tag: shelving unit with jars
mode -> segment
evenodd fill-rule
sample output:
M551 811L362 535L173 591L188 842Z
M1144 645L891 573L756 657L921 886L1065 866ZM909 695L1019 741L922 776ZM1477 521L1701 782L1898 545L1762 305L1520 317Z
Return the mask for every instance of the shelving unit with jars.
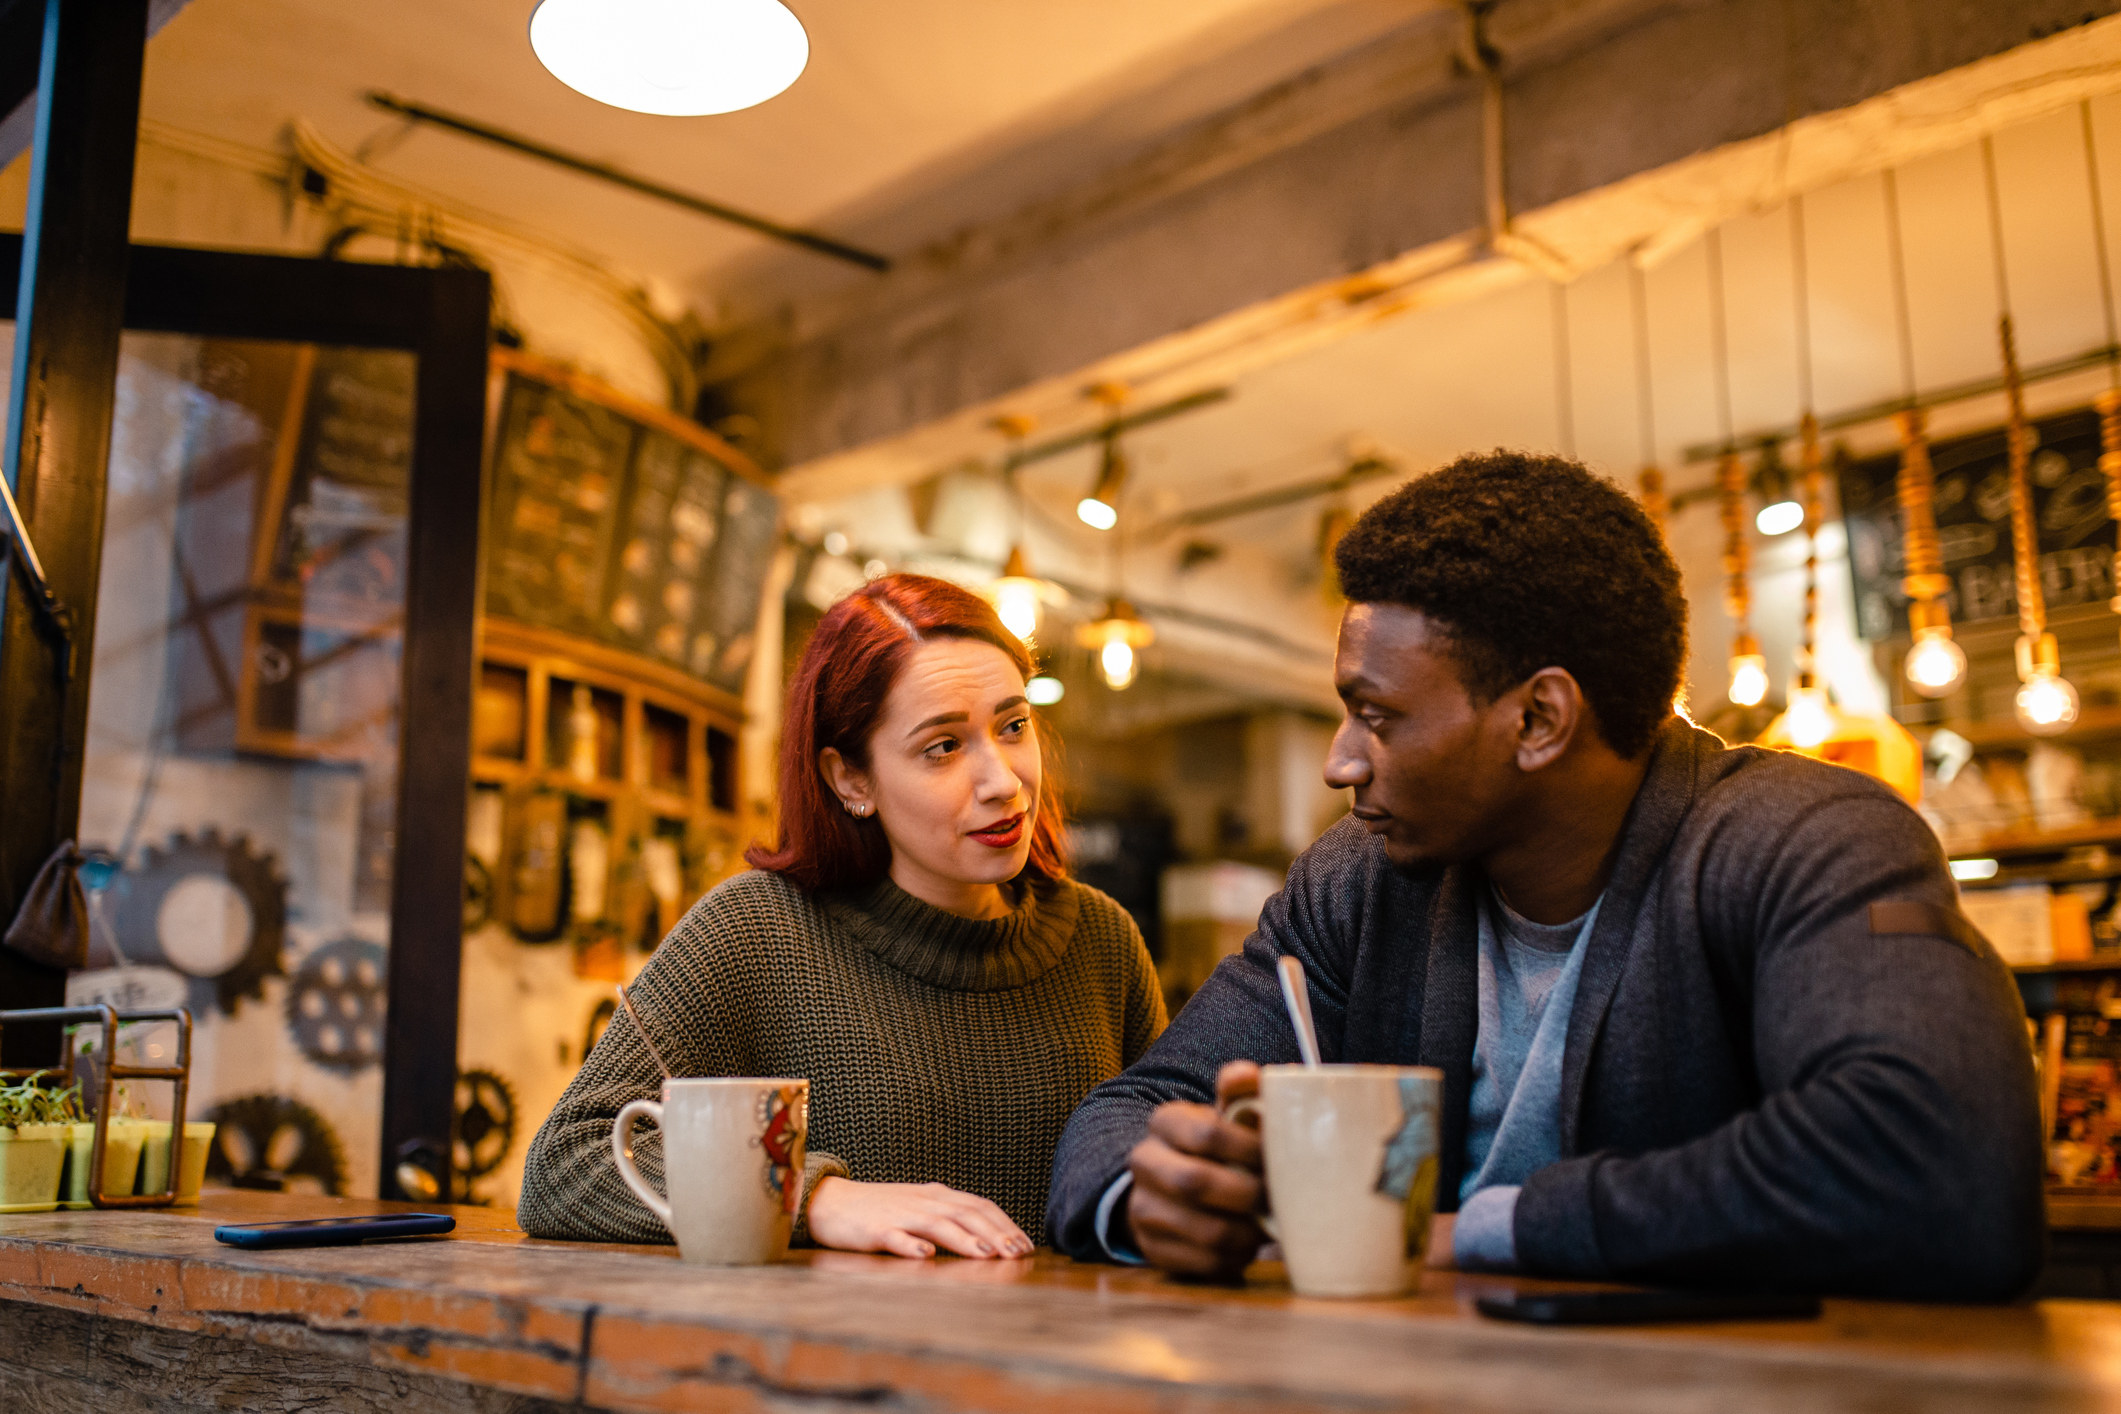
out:
M648 953L696 897L735 868L744 837L736 737L742 722L740 702L713 687L590 642L503 620L487 620L475 709L470 926L494 919L525 943L575 938L578 972L586 976L623 976L623 947Z

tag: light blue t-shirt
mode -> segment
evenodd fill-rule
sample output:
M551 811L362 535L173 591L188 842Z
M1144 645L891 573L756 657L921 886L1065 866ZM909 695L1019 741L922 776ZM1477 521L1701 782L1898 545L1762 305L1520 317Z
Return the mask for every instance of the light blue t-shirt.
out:
M1532 1173L1558 1160L1562 1064L1567 1032L1588 937L1597 917L1598 903L1580 918L1558 925L1541 925L1511 911L1490 887L1479 911L1478 966L1478 1028L1473 1059L1464 1173L1459 1194L1462 1203L1484 1188L1520 1184Z

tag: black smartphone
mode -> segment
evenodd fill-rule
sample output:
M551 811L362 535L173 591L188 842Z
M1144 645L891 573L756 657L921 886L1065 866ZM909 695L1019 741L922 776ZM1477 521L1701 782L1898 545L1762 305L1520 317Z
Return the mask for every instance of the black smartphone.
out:
M451 1232L456 1225L454 1217L430 1213L401 1213L256 1224L221 1225L215 1229L214 1236L220 1242L248 1249L267 1249L348 1245L371 1241L444 1234Z
M1811 1319L1820 1316L1821 1304L1816 1296L1754 1293L1642 1290L1490 1294L1478 1297L1475 1304L1480 1313L1493 1318L1551 1325L1602 1325L1720 1321Z

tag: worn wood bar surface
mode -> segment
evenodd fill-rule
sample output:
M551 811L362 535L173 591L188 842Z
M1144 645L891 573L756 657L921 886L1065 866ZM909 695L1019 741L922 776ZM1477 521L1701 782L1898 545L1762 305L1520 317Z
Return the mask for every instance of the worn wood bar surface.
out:
M1984 1309L1833 1301L1819 1322L1592 1330L1536 1329L1485 1320L1470 1309L1475 1293L1533 1283L1432 1272L1417 1295L1397 1301L1329 1302L1294 1298L1273 1266L1257 1266L1242 1289L1176 1283L1151 1272L1079 1265L1045 1254L1016 1262L927 1261L810 1251L761 1269L686 1266L667 1248L547 1243L525 1238L505 1211L459 1207L452 1239L304 1251L246 1252L213 1241L214 1224L408 1209L407 1205L210 1191L199 1209L0 1216L0 1406L28 1411L224 1408L440 1408L515 1412L560 1407L653 1411L752 1411L847 1407L931 1411L1201 1411L1327 1410L1598 1411L2121 1409L2121 1305L2066 1301Z

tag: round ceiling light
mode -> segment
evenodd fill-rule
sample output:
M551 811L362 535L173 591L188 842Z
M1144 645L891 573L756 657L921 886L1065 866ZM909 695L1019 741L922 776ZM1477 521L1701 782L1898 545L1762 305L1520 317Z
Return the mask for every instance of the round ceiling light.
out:
M810 53L807 34L798 18L778 0L542 0L530 18L529 37L535 56L560 81L591 99L632 111L671 116L697 116L731 112L759 104L787 89L803 71Z

